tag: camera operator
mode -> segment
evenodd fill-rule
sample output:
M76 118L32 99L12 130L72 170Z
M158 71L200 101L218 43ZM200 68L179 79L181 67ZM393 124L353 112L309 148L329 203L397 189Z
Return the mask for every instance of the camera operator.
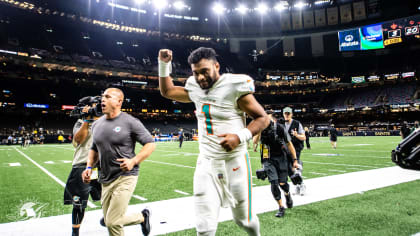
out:
M82 172L86 169L88 154L92 143L91 128L93 121L98 119L101 114L95 110L96 102L89 105L86 105L80 110L81 112L72 113L72 117L76 116L79 118L75 124L73 130L73 135L74 137L72 143L75 148L74 158L72 165L72 169L68 177L64 194L64 204L67 205L73 204L72 219L72 236L78 236L80 225L83 219L88 200L90 194L93 200L96 201L100 200L101 194L101 185L96 181L92 181L88 184L84 183L82 179Z
M291 137L287 132L283 124L276 121L272 114L268 114L271 121L269 126L258 135L261 140L261 146L260 150L261 156L261 161L263 166L263 170L257 170L257 178L264 180L267 176L271 186L271 191L275 200L279 204L279 209L275 216L278 217L283 217L285 213L285 208L282 202L280 187L284 192L286 199L286 204L288 208L293 208L293 201L289 189L289 185L287 181L289 166L293 165L294 168L298 168L298 164L294 147L291 141ZM290 163L287 152L288 151L292 154L293 163Z
M304 142L306 139L305 132L301 123L297 120L293 119L293 113L292 108L288 107L287 107L283 109L283 115L285 122L285 126L286 130L289 134L291 136L292 142L296 152L296 156L299 164L301 166L300 170L302 170L302 166L303 166L302 162L300 158L301 151L303 150L304 146ZM296 185L296 194L300 194L302 196L304 195L306 191L306 187L303 182L299 182L301 183ZM290 171L289 169L289 174L293 174L293 169L291 169Z

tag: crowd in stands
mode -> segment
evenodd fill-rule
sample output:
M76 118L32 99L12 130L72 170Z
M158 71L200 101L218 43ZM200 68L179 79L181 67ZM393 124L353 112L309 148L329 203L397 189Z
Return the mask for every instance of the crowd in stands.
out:
M295 117L314 130L316 124L328 124L330 119L334 120L338 129L360 122L414 121L418 116L418 104L415 111L415 104L420 102L420 87L418 78L420 67L417 63L420 59L419 49L407 47L396 48L381 56L371 51L352 57L345 57L338 54L316 57L308 56L284 57L281 42L263 53L255 61L246 50L235 54L230 51L229 40L201 42L184 39L168 40L168 37L146 34L142 35L116 31L94 26L84 27L70 20L56 22L45 16L34 17L14 8L6 10L0 8L0 13L7 17L7 21L0 20L0 69L0 75L3 89L0 93L0 120L4 129L0 130L3 138L22 136L26 135L16 128L19 122L27 122L31 128L26 129L30 135L44 126L42 134L46 140L56 141L59 135L65 136L64 141L69 142L75 118L69 118L69 110L62 110L62 105L77 105L79 99L86 96L98 96L108 87L118 87L124 90L126 97L123 109L141 119L148 129L158 135L169 135L181 127L188 133L194 134L196 128L194 112L195 108L192 104L181 104L164 98L159 94L157 75L157 51L162 48L169 48L174 51L173 70L176 85L184 85L186 77L192 75L186 59L192 50L201 46L215 48L218 54L222 73L243 73L255 78L256 98L266 109L279 110L288 105L296 109ZM413 71L417 74L409 78L398 78L394 80L385 80L382 75L379 81L360 84L351 84L351 76L358 74L371 74L398 73L405 71ZM287 71L316 71L320 76L315 79L284 80L272 81L267 77L268 73L281 73ZM49 109L36 109L24 108L24 103L43 104L49 105ZM390 107L394 105L405 105L410 106L404 112L390 113ZM370 111L361 110L367 107L374 110ZM39 124L32 123L39 119Z
M344 92L338 95L333 100L326 101L325 106L334 109L345 109L350 107L354 108L373 107L387 105L395 105L415 103L420 102L419 92L420 87L414 82L410 83L395 84L387 85L383 85L379 87L370 87Z

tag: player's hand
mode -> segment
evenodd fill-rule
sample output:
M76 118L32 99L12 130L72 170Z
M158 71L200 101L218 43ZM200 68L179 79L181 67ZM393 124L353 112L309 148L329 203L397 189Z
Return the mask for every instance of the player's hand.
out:
M90 178L92 173L92 169L85 169L82 173L82 179L84 183L90 183L91 179Z
M166 63L170 62L171 60L172 62L173 52L171 50L167 49L161 49L159 52L158 59Z
M296 137L298 134L295 128L292 132L292 135Z
M240 140L238 136L239 135L233 134L222 134L220 135L216 135L219 137L224 137L224 138L220 143L220 144L227 152L231 151L235 148L240 144Z
M129 171L132 170L135 165L135 163L134 159L123 158L119 158L115 160L121 162L120 166L121 170L125 171Z

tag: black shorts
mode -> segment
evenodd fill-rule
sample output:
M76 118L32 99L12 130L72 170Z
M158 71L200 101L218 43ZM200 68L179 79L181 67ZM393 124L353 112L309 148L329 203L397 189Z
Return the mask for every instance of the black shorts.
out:
M64 204L67 205L73 204L78 205L82 204L82 208L86 208L89 196L90 193L93 201L98 201L101 197L101 185L97 180L92 180L89 184L85 184L82 179L81 175L85 169L83 166L82 168L78 167L73 167L70 173L65 187L64 196Z
M331 136L330 139L330 141L335 142L337 141L337 136Z
M287 182L288 172L288 162L286 157L279 158L275 158L271 157L270 160L263 163L265 169L267 173L268 179L271 182L277 180L281 183L285 183Z

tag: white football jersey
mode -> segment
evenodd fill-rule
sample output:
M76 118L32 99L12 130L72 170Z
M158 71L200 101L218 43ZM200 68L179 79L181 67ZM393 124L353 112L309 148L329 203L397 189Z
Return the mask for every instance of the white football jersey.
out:
M199 145L200 153L212 158L219 159L223 159L239 152L246 151L246 143L240 143L239 146L230 152L226 152L220 144L223 137L218 137L217 135L228 133L233 133L246 127L246 120L245 113L239 109L237 101L241 96L254 92L255 88L252 78L246 75L240 74L223 74L213 85L210 89L206 90L202 89L196 81L194 76L189 77L186 83L185 88L188 92L190 99L195 103L196 111L195 111L198 123Z

